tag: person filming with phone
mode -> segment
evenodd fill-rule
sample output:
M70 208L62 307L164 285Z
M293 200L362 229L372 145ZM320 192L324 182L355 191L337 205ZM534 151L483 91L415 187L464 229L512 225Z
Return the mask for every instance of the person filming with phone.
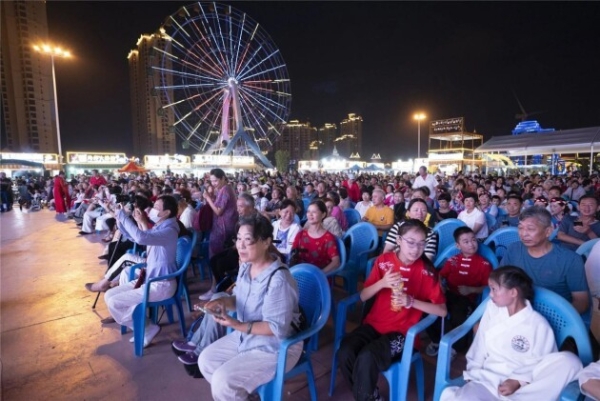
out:
M575 250L582 244L591 239L600 237L600 223L596 218L596 213L598 209L599 202L596 197L589 195L585 195L579 199L579 217L568 216L564 216L561 221L557 235L557 239L561 241L561 245L571 250Z
M198 365L203 376L211 385L212 398L216 401L246 400L254 390L274 377L280 344L286 338L294 334L294 326L299 327L300 316L298 303L299 294L296 282L287 268L273 251L273 228L269 220L260 214L252 217L242 219L238 225L236 244L240 261L239 272L232 296L213 300L204 305L204 310L221 325L234 329L231 333L214 342L202 351L198 360ZM286 370L290 369L299 361L304 343L300 342L289 348ZM236 311L236 317L229 316L228 311Z

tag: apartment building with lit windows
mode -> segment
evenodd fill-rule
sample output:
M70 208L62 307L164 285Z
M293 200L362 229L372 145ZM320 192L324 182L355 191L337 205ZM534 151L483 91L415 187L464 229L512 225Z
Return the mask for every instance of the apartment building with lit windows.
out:
M2 150L22 152L57 153L58 149L54 104L55 100L52 84L52 58L37 52L32 48L35 44L48 41L48 31L45 1L0 1L0 40L1 76L0 81L2 110L0 144Z
M133 140L134 155L141 158L145 155L176 154L176 134L172 127L174 123L174 115L172 109L161 107L168 103L167 95L164 91L155 89L156 86L171 85L172 78L166 78L170 81L162 84L160 71L152 67L159 66L162 60L161 55L155 48L167 50L170 45L170 41L159 33L140 36L135 49L131 50L128 57L130 81ZM165 68L172 68L168 60Z

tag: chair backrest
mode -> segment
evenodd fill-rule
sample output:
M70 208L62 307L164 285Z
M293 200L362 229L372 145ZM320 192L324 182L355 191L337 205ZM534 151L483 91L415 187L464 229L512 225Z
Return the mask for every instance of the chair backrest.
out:
M441 269L447 260L451 257L459 254L460 252L458 248L454 245L450 245L440 253L439 253L434 262L435 269ZM477 254L485 258L491 264L493 269L495 269L499 266L498 260L493 250L488 246L484 244L478 244Z
M344 266L347 262L347 251L343 241L341 238L336 237L336 242L340 258L340 268Z
M177 242L176 259L177 266L178 270L183 267L187 267L190 261L195 238L198 236L194 233L193 237L185 236L179 238Z
M361 256L363 255L367 256L369 252L374 252L378 246L379 239L377 230L373 224L366 222L359 222L350 228L343 237L343 242L348 245L349 249L347 257L348 261L358 263Z
M577 253L587 259L592 249L597 242L600 241L600 238L596 238L587 241L579 246L575 253Z
M557 344L560 347L567 337L572 337L576 344L579 357L585 367L594 360L587 330L580 315L566 299L551 290L539 287L535 287L535 292L533 306L534 309L546 318L553 330Z
M302 199L304 207L304 212L302 218L302 219L306 218L306 215L308 207L311 201L309 198L304 198Z
M500 261L503 256L508 246L514 242L520 241L517 227L505 227L494 231L485 241L484 244L489 246L494 250L497 257Z
M488 232L490 233L495 230L496 225L497 221L495 217L489 213L485 212L487 213L484 213L486 220L486 224L488 228Z
M450 245L455 243L453 236L455 230L460 227L467 226L463 221L453 218L448 218L450 219L445 219L435 225L433 229L438 235L438 250L444 250Z
M299 294L299 303L309 324L307 330L311 331L311 338L309 344L317 339L316 335L327 322L331 309L331 294L327 278L323 272L317 267L308 263L303 263L292 267L290 271L297 283ZM309 346L305 345L305 350L316 349L316 343Z
M359 212L358 211L354 209L348 208L349 209L344 209L343 212L346 218L348 224L348 228L350 228L361 221L361 217Z

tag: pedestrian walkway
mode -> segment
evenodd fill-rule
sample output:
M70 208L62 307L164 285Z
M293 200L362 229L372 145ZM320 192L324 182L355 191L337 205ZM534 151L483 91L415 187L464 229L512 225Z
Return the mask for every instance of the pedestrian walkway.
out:
M84 289L84 283L98 280L104 273L107 263L97 259L104 246L99 235L79 236L77 227L72 220L58 221L54 213L45 209L39 212L22 213L18 209L0 216L1 241L0 258L1 274L0 314L1 400L210 400L210 387L205 380L189 378L172 352L170 342L181 336L178 324L168 324L165 316L161 322L162 330L140 358L134 356L129 334L122 336L116 324L101 325L100 320L108 315L102 296L95 310L91 309L96 296ZM352 399L351 393L339 374L334 397L328 397L332 351L332 328L330 323L320 336L321 347L313 358L319 399L344 400ZM286 383L285 399L302 401L310 399L304 377ZM426 399L432 398L435 369L433 359L426 357ZM208 281L200 282L196 280L190 287L195 295L208 288ZM416 399L414 384L410 384L409 399ZM387 383L381 378L382 393L387 394Z

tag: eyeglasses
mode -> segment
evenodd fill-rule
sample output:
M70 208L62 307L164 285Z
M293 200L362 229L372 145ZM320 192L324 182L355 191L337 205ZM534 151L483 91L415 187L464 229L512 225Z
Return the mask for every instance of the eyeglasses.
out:
M398 237L402 240L407 244L409 248L414 249L421 249L425 248L426 244L426 242L424 241L420 242L410 241L402 237Z
M236 241L236 245L242 245L245 247L249 247L254 245L259 241L251 238L237 238Z

